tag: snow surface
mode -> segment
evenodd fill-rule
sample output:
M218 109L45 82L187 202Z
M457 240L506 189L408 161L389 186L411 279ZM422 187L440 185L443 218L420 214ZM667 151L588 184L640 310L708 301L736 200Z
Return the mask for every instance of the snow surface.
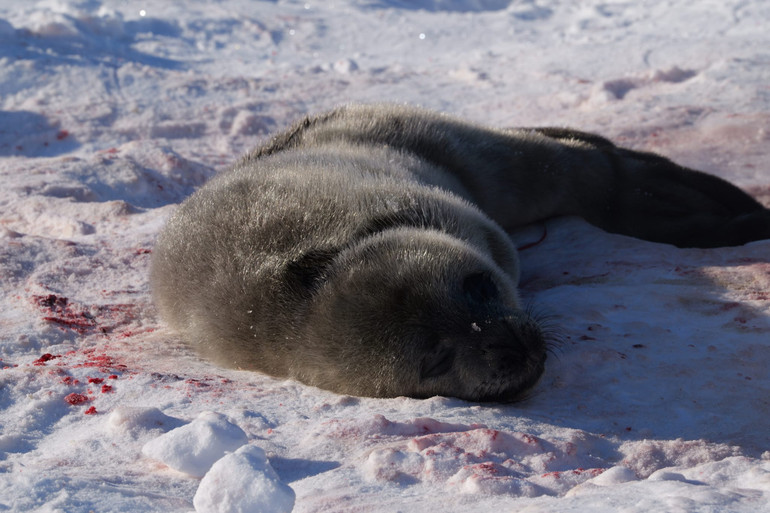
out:
M178 202L262 138L302 115L352 101L405 101L497 126L567 125L598 132L630 147L661 152L682 163L730 179L770 205L770 4L761 0L705 0L690 2L591 0L319 0L126 2L115 0L0 2L0 511L87 512L187 512L214 504L222 511L288 507L295 493L294 512L637 511L770 512L770 241L716 250L683 250L604 233L575 218L549 221L546 241L522 253L522 293L538 310L552 316L564 342L531 399L517 405L473 404L450 398L380 400L346 397L253 373L221 369L197 358L159 322L148 296L147 268L155 236ZM193 444L216 453L207 464L192 459ZM540 238L542 225L513 235L521 243Z

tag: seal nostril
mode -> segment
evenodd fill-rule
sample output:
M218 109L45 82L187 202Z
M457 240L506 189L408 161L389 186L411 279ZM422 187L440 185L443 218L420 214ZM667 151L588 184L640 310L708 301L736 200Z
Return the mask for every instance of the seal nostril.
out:
M473 301L480 303L484 303L498 298L498 289L491 277L488 273L484 272L469 274L464 280L463 285L463 290L467 297Z

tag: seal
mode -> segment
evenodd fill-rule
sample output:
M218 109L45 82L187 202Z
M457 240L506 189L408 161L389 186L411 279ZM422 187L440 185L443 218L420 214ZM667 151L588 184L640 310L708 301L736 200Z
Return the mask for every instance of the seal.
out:
M357 105L306 118L246 156L198 190L176 210L161 233L153 253L150 282L161 317L204 356L223 366L258 371L345 394L377 397L446 395L474 401L515 401L533 387L543 372L549 345L548 330L522 306L517 289L520 261L506 230L557 216L577 215L607 231L680 246L710 247L741 244L770 237L770 214L761 204L723 179L682 167L659 155L620 148L598 135L562 128L495 129L478 126L439 114L400 105Z

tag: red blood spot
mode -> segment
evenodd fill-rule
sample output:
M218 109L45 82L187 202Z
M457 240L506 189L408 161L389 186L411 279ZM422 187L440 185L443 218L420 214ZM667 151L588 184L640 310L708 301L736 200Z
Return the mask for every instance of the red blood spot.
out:
M56 138L58 139L56 140L62 140L68 137L69 136L69 132L66 130L60 130L57 134Z
M625 428L625 431L629 432L632 431L632 427L629 426Z
M111 392L113 387L105 384L106 385L102 385L101 391L102 393L106 393Z
M482 463L465 467L467 468L471 468L480 472L490 474L498 474L499 470L494 463L490 462L485 462L487 463Z
M523 251L529 249L538 245L542 243L546 238L548 233L547 230L547 225L543 224L543 232L540 238L536 241L531 242L523 245L517 248L519 251Z
M32 296L32 301L47 314L42 318L49 322L58 324L63 328L69 328L80 334L85 334L97 329L103 333L109 333L119 326L129 323L134 317L134 305L126 304L88 305L80 305L70 302L68 298L51 294L43 296Z
M95 407L93 406L92 406L85 410L84 414L89 415L97 414L98 413Z
M74 380L71 376L67 376L63 378L62 378L61 382L67 385L76 385L80 384L79 380L75 379Z
M82 404L90 400L86 395L74 393L72 393L64 397L64 400L68 403L72 405L77 405Z
M114 359L106 355L102 354L103 355L90 356L84 363L73 366L76 367L93 367L97 368L102 372L106 373L112 370L117 370L124 371L127 367L123 364L116 363ZM118 378L110 378L114 380Z
M118 380L118 376L114 374L110 375L109 374L108 379Z
M147 248L140 248L135 251L135 254L140 255L145 254L149 254L152 252L151 249Z
M44 353L41 357L31 363L36 366L42 366L46 364L44 363L62 356L60 355L53 355L49 353Z

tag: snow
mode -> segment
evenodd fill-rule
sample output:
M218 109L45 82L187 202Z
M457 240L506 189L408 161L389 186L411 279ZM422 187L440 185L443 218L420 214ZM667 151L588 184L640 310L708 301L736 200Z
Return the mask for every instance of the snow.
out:
M197 512L204 513L246 513L258 511L264 513L290 513L294 507L295 495L294 491L280 480L268 461L264 451L256 446L246 445L218 460L206 474L202 480L193 500Z
M242 429L228 420L225 416L214 412L203 412L187 425L172 430L146 443L142 449L142 455L160 461L171 468L195 477L203 478L214 464L229 452L233 452L248 442L248 437Z
M379 400L344 396L253 373L218 368L199 359L159 321L150 301L147 271L155 236L177 204L237 156L302 115L353 101L411 103L497 126L571 126L600 133L630 147L660 152L683 164L728 178L770 206L770 32L770 5L759 0L689 2L581 0L388 0L156 2L152 5L111 0L0 1L0 511L250 511L382 511L685 511L770 512L770 265L770 240L733 248L683 250L605 233L575 218L548 221L545 241L522 252L522 297L555 325L562 342L531 398L517 405L475 404L449 398ZM512 235L519 245L539 239L544 230L539 225Z

